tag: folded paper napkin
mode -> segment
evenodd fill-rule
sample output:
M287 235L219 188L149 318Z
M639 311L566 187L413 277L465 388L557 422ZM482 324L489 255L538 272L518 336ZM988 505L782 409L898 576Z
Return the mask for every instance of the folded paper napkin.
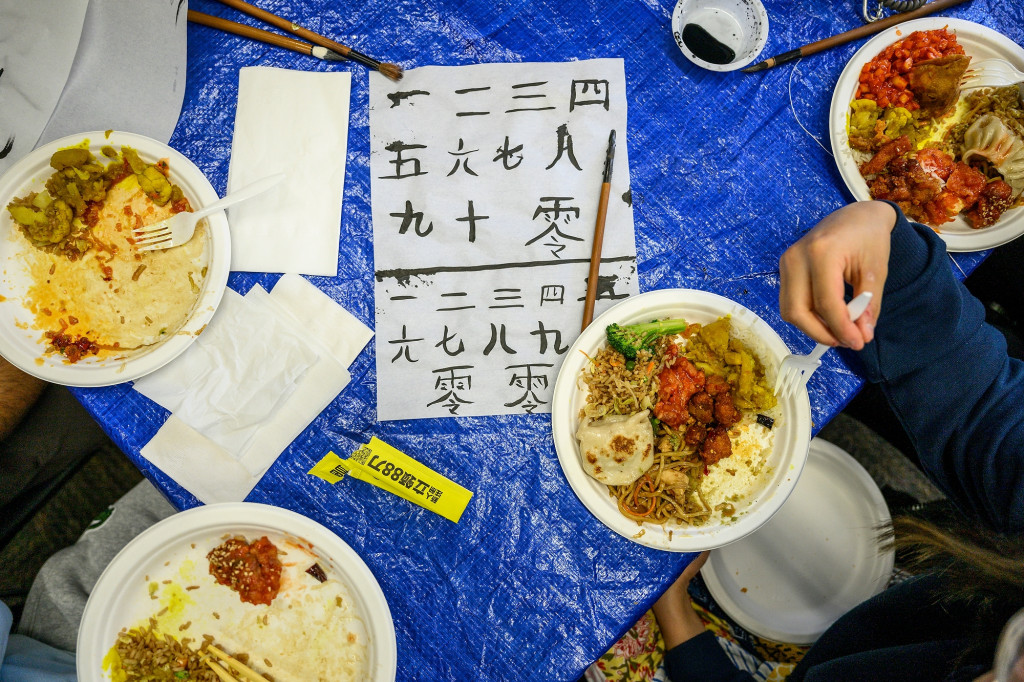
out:
M302 277L285 274L269 294L257 285L244 297L228 289L212 321L194 343L171 364L134 382L134 388L173 413L140 453L204 503L243 500L279 455L342 390L350 378L347 368L370 339L373 332Z
M337 276L340 224L346 160L351 74L347 72L314 73L266 67L247 67L240 70L238 99L227 188L229 194L273 173L285 173L286 181L270 190L229 209L232 238L232 270Z

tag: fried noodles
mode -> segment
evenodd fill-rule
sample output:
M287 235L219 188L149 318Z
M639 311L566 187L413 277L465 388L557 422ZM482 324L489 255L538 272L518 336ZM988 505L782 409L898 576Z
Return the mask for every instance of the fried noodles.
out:
M623 515L639 523L648 522L662 525L671 522L696 526L706 524L716 513L727 518L735 512L735 508L729 501L711 506L700 487L709 469L698 453L698 448L685 443L686 423L675 429L660 420L652 418L657 449L654 465L632 484L608 486L611 496L616 499L618 508ZM686 354L680 346L678 355L668 349L676 343L671 338L660 338L653 352L641 351L633 362L606 345L591 359L589 365L582 373L580 379L588 394L579 418L597 419L617 415L632 415L655 406L659 401L660 373ZM715 364L725 367L725 359L719 356ZM763 369L758 366L760 383L764 382ZM701 350L707 360L707 347L701 343ZM699 329L701 325L692 325L687 334Z

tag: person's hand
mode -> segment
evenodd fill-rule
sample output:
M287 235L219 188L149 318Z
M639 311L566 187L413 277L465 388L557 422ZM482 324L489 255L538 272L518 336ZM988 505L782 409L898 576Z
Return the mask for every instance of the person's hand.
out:
M851 204L828 215L783 254L780 260L780 311L783 319L799 328L816 341L833 346L842 345L859 351L874 338L874 325L881 308L883 288L887 276L891 232L895 224L896 213L890 204L870 201ZM873 297L867 310L856 323L850 321L844 298L845 283L852 285L854 296L864 291L872 291Z
M653 611L666 644L666 648L670 649L704 632L704 624L693 608L688 593L688 587L691 581L697 574L708 558L709 552L705 551L690 563L680 576L662 595L653 606Z

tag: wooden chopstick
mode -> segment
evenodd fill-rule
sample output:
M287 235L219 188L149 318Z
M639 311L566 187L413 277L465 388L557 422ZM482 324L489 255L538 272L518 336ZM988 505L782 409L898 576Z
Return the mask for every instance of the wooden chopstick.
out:
M383 63L342 44L304 28L292 21L268 12L242 0L218 0L224 4L248 14L287 32L305 39L312 43L329 49L349 59L360 63L379 72L389 78L396 81L402 79L402 68L395 64Z
M610 131L604 169L593 243L581 331L586 330L593 319L603 242L603 237L610 191L610 186L615 148L616 133L614 129Z
M238 672L244 680L248 680L252 682L268 682L266 678L239 661L233 658L212 644L208 644L206 649L218 657L225 661L228 666ZM214 662L207 660L209 665Z
M936 12L963 3L969 0L935 0L913 11L891 15L883 19L870 23L831 37L823 39L773 57L754 65L740 70L746 73L761 71L796 59L814 54L822 51L878 32L897 24L931 14Z
M345 57L329 49L293 38L217 17L193 10L188 10L188 21L226 32L291 50L328 61L346 61Z
M242 682L219 664L213 661L208 658L204 658L205 663L208 665L222 682Z

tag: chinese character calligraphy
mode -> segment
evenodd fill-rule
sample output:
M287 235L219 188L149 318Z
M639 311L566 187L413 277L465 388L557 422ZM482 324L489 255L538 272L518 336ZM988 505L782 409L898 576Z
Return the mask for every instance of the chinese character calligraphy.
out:
M370 166L376 300L378 415L382 419L549 413L551 394L560 364L577 336L587 287L589 258L606 142L611 129L626 131L625 76L621 59L605 59L563 63L489 64L460 67L425 67L407 71L401 84L370 75ZM596 297L601 310L638 291L632 207L623 200L611 204ZM629 196L628 158L622 144L613 197Z

